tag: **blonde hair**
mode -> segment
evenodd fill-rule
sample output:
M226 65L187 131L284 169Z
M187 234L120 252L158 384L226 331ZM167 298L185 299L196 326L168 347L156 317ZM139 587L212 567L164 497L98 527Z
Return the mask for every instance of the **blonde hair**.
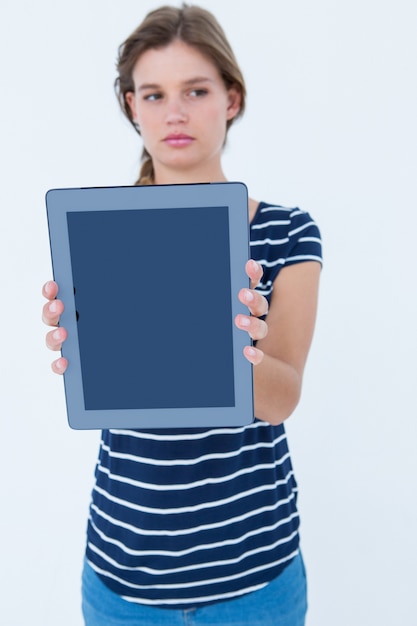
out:
M213 63L219 72L227 89L233 86L239 91L241 99L240 109L235 118L227 121L227 131L235 119L243 114L245 106L246 89L243 77L231 47L223 30L215 18L209 11L197 6L183 4L181 8L169 6L164 6L150 12L138 27L119 48L117 63L118 75L115 81L115 89L122 110L137 132L139 131L133 119L131 110L126 99L126 94L135 91L132 74L134 67L140 56L149 49L162 48L178 39L197 49ZM154 171L152 159L146 148L143 148L139 177L135 184L143 185L154 183Z

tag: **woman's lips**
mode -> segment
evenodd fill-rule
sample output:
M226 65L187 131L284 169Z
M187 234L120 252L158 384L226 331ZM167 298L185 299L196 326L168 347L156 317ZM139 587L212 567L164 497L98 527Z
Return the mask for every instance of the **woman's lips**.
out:
M185 134L172 134L165 137L163 141L167 144L173 147L185 147L191 144L194 140L194 138Z

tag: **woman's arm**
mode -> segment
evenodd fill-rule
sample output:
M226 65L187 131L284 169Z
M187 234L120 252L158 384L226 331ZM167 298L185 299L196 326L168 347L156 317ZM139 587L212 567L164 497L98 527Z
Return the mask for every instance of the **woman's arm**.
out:
M254 339L259 338L257 342L257 358L251 361L255 364L254 376L255 416L276 425L289 417L297 405L300 398L303 372L313 335L316 316L319 279L321 267L318 262L303 262L282 269L275 280L271 303L266 321L268 329L261 339L259 329L255 334ZM257 323L261 320L253 320L254 329L258 328ZM261 315L262 312L254 310L252 315ZM245 328L237 320L238 328ZM258 306L262 306L260 299ZM241 296L241 301L245 302Z

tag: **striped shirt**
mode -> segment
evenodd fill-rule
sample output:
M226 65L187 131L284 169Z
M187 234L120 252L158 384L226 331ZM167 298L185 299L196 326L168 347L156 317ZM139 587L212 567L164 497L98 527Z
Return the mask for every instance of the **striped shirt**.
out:
M105 430L102 435L87 532L87 559L102 581L113 591L129 601L158 607L184 609L226 600L260 589L281 573L299 551L299 518L296 505L297 489L283 425L274 426L256 419L252 425L237 428L162 430ZM321 245L319 229L309 215L303 211L260 203L250 229L251 257L261 263L264 269L262 283L256 288L270 300L275 279L283 266L311 260L321 262Z

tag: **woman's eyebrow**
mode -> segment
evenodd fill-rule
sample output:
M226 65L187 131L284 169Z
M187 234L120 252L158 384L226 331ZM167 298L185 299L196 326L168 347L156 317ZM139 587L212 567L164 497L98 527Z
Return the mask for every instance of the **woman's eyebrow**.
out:
M137 89L138 93L139 91L148 90L153 90L160 89L160 85L159 85L155 83L145 83L143 84L138 86Z
M191 78L183 82L184 85L191 86L198 83L207 82L213 82L211 78L204 76L196 76L198 77Z
M198 76L186 80L181 82L182 85L187 86L192 86L196 84L200 84L206 82L214 82L211 78L204 76ZM138 86L137 90L138 92L146 90L157 90L162 88L160 84L154 83L144 83Z

